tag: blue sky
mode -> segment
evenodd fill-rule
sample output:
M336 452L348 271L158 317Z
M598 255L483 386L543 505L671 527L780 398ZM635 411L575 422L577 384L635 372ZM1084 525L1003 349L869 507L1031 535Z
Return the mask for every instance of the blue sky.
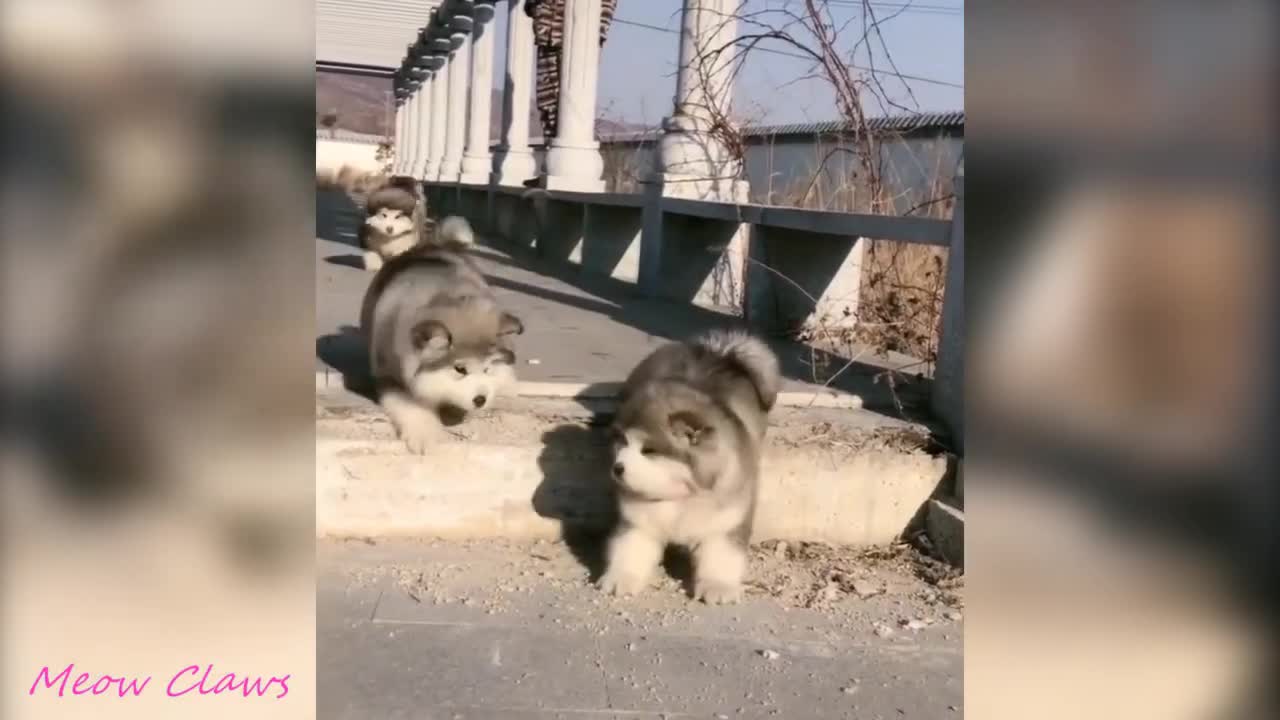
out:
M602 57L598 105L602 117L654 125L670 112L674 90L681 0L620 0L616 18L669 29L665 32L619 23L613 24ZM756 52L750 55L734 90L738 116L754 124L775 124L839 119L830 86L823 80L803 78L811 68L808 62L783 56ZM936 8L963 8L963 0L920 0L916 7L883 24L881 31L902 73L960 85L964 83L964 18ZM918 81L907 81L921 111L962 110L964 89ZM854 20L842 36L841 49L847 52L860 32L860 5L854 0L835 0L830 6L837 23ZM497 63L501 69L505 50L505 8L500 2L496 27ZM788 0L747 0L744 12L785 5ZM901 83L889 82L895 101L912 106ZM881 17L892 14L901 1L874 2ZM876 67L885 66L883 53L876 53ZM861 51L856 64L867 66L866 53ZM495 84L501 84L501 70L495 74ZM879 107L869 107L871 114L880 114ZM769 47L786 50L784 45L776 44Z

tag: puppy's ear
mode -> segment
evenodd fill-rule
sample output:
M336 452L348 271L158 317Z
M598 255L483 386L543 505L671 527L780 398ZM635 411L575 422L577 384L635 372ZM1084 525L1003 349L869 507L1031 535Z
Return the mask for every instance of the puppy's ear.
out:
M517 317L507 312L503 312L500 317L498 335L502 336L515 334L518 335L524 333L524 327L522 321Z
M691 446L696 446L705 441L712 434L712 427L700 416L690 411L679 411L669 415L668 420L672 433L678 438L684 440Z
M451 346L452 342L451 334L443 324L433 320L426 320L415 325L411 331L411 339L414 349L419 351L427 349L439 352L446 350Z

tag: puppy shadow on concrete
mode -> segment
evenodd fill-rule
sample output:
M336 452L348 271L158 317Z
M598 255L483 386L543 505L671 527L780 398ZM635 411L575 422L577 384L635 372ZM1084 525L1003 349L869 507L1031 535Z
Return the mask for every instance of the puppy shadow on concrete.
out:
M561 424L544 433L538 462L543 478L532 497L532 505L537 515L559 521L561 526L561 538L574 557L588 570L590 582L595 583L606 570L606 552L608 540L618 521L616 490L610 475L612 459L607 427L610 417L597 414L589 420ZM672 577L680 581L688 594L692 595L692 565L687 553L677 548L668 548L663 561L664 570Z
M316 341L316 355L320 360L343 376L344 387L348 390L375 401L373 383L369 373L369 364L366 338L358 329L351 326L343 326L338 332L321 336Z
M540 516L558 521L561 527L561 538L575 558L586 568L593 583L603 574L605 567L605 550L608 538L616 524L616 500L608 472L611 461L607 435L596 419L584 422L568 422L546 431L542 436L538 463L543 479L535 490L531 499L534 511Z
M337 255L331 255L324 258L325 262L338 266L347 267L364 270L364 262L362 256L351 254L339 254Z
M347 193L339 189L316 189L316 235L323 239L348 245L358 247L358 231L364 217L364 211Z

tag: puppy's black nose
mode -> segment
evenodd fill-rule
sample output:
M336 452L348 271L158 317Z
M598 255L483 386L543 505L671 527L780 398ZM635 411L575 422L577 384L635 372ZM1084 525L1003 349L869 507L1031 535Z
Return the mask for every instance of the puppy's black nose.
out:
M625 469L623 463L618 462L613 465L612 470L615 477L622 477L624 473Z
M483 396L474 396L473 401L474 405L478 408L483 407L486 403L486 398Z

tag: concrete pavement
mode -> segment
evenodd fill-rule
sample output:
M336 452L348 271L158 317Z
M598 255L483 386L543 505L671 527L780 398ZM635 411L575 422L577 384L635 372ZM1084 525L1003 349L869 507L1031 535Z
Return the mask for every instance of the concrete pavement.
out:
M846 559L836 563L844 574L858 574L852 588L871 587L867 598L826 585L815 602L797 583L821 582L830 560L772 559L779 549L757 549L746 602L738 607L710 607L687 600L678 581L668 578L645 595L629 599L606 598L588 584L592 559L581 561L562 543L322 542L318 554L317 628L318 717L330 720L404 719L427 720L577 720L659 718L830 718L946 720L962 717L962 622L958 611L938 599L940 592L899 567Z
M636 297L629 285L615 280L577 272L574 268L541 260L531 249L481 247L475 251L480 265L502 301L523 319L526 330L517 343L520 380L563 383L618 382L647 354L665 342L711 328L730 326L739 322L731 316L686 304ZM331 193L317 193L316 294L317 371L332 369L344 374L365 372L363 343L341 330L357 325L360 303L371 275L360 268L359 250L354 246L356 212ZM896 415L898 402L910 413L925 406L923 384L898 383L895 400L887 384L874 379L886 366L905 359L875 359L868 354L842 371L830 386L861 396L866 409ZM772 343L782 362L787 391L815 389L847 364L847 360L813 353L806 345L777 341Z

